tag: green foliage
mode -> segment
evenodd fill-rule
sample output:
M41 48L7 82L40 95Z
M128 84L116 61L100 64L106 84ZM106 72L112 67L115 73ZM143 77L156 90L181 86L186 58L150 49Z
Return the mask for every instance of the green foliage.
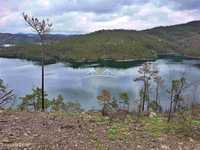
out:
M167 122L166 118L161 116L151 117L146 117L140 118L140 120L144 126L145 131L151 134L156 137L159 137L163 135L161 134L178 134L186 136L191 136L191 125L200 125L198 121L194 120L191 119L191 115L189 114L188 116L188 112L187 110L185 113L184 111L184 115L178 113L176 117L177 118L170 122ZM186 113L187 113L187 115L185 114Z
M150 133L154 136L158 136L157 137L161 135L161 133L168 131L171 131L171 129L169 129L169 125L167 123L163 118L157 117L149 118L146 117L142 119L142 122L145 126L145 130Z
M192 120L192 125L199 126L200 126L200 120Z
M171 50L171 53L176 53L183 54L187 56L198 57L200 56L199 45L197 41L199 41L200 37L199 35L200 31L199 27L200 23L199 21L196 21L185 24L165 27L160 27L144 31L147 33L151 35L155 36L172 44L173 46L174 44L174 49Z
M58 97L53 99L51 102L51 110L55 112L61 111L65 105L64 100L64 99L60 94Z
M157 112L157 111L161 112L162 110L162 106L158 104L159 103L155 101L151 101L150 104L150 106L149 106L152 111Z
M81 107L80 103L72 102L64 102L64 98L60 95L56 98L55 97L52 101L48 99L47 98L48 95L45 92L45 108L49 111L56 112L60 112L75 113L83 111L81 108ZM42 97L41 93L41 89L37 87L36 89L33 89L31 94L27 94L26 96L22 97L21 98L22 102L21 103L18 107L18 109L25 111L41 111L42 107L41 97Z
M156 137L160 137L163 134L167 134L165 133L170 134L170 133L172 134L176 134L178 131L180 134L180 130L182 130L182 126L179 124L175 122L172 122L168 123L165 118L159 117L160 116L156 117L152 117L154 118L146 117L142 119L142 123L144 124L145 131Z
M124 92L119 94L120 100L118 100L114 97L112 97L111 93L107 90L103 89L105 90L102 90L100 95L98 96L97 97L97 98L103 107L102 108L102 114L105 116L106 115L110 117L112 116L113 117L116 115L113 115L121 110L121 104L123 107L122 109L127 109L125 110L129 111L129 97L127 92Z
M196 57L200 56L199 45L197 41L200 40L199 32L199 22L194 22L186 24L166 27L161 27L148 30L144 31L124 30L105 30L94 32L89 34L72 36L67 37L63 40L58 41L49 43L47 47L48 51L46 53L46 63L54 63L58 61L81 60L95 60L108 58L117 59L137 59L141 60L146 59L152 59L157 58L159 54L178 54ZM0 49L0 56L7 57L11 57L24 58L39 61L40 59L40 55L41 47L36 44L18 43L18 46L4 49Z
M90 34L78 36L72 36L68 37L64 40L59 42L55 42L48 45L47 46L48 51L46 51L46 61L49 62L65 61L74 60L78 61L83 60L81 61L88 60L96 60L109 58L117 60L118 59L135 59L139 60L148 59L153 59L157 57L157 53L155 51L162 48L159 43L157 38L141 33L134 31L126 32L128 31L115 30L117 31L105 31L95 32ZM30 45L24 44L26 45L19 45L15 47L12 47L0 50L0 56L9 57L25 58L38 61L40 58L41 46L34 44ZM166 45L168 43L160 42Z
M118 133L118 131L116 127L111 127L113 128L108 129L107 134L109 139L111 140L115 140Z
M127 109L129 109L129 96L127 92L122 92L124 93L120 93L119 97L120 95L120 101L121 99L120 103L122 103L123 107L126 108L125 106L127 106Z
M129 134L129 125L127 123L121 122L113 122L112 126L107 130L107 135L109 140L113 140L113 141L118 139L125 140Z
M42 109L42 91L41 89L37 87L38 88L32 89L32 93L30 94L25 95L25 96L20 98L22 101L20 105L18 107L19 109L25 111L23 110L28 111L41 111ZM50 100L47 99L47 95L48 96L45 92L45 107L46 109L49 108L50 104Z
M176 114L176 116L175 120L177 124L180 124L178 125L182 128L178 129L185 134L187 136L191 135L192 125L192 118L191 111L185 109L181 109L183 110L179 110Z
M95 115L95 122L99 125L108 124L110 121L111 120L107 117L101 115L103 114L97 114L99 115Z

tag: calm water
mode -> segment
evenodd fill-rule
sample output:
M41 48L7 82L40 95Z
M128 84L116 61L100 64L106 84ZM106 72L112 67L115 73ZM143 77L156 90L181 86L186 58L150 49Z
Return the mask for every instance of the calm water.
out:
M60 94L63 95L66 101L75 101L79 102L84 109L98 109L99 107L98 101L96 99L102 89L106 89L111 91L112 95L118 98L119 92L128 92L131 100L132 107L136 106L136 100L138 96L138 91L142 83L132 81L138 76L138 69L140 65L132 65L132 67L124 69L120 68L93 67L73 68L61 63L50 65L45 66L45 88L50 98L55 97ZM10 59L0 58L0 77L7 84L9 88L14 89L14 92L18 98L26 94L31 92L31 89L40 86L41 77L41 68L33 62L24 60L16 59ZM194 82L199 83L196 81L200 80L200 60L184 60L178 61L171 59L160 59L151 63L155 65L159 68L161 76L165 79L165 83L162 88L161 95L161 102L163 106L168 107L168 95L165 93L169 85L169 80L175 79L179 77L184 72L188 82ZM194 95L192 98L198 100L198 87L192 87L188 90ZM188 91L186 98L190 95ZM152 86L152 93L154 90ZM193 92L197 90L196 94Z

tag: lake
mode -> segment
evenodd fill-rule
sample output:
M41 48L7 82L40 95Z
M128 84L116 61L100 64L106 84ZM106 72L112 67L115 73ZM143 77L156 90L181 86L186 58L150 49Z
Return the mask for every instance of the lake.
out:
M142 65L141 61L140 63L132 63L127 67L101 67L101 65L96 64L73 68L68 64L58 63L45 66L45 90L47 91L49 98L57 97L60 93L64 97L66 101L79 102L83 108L87 110L92 109L99 109L100 106L96 98L100 93L102 89L106 89L110 91L115 98L119 98L119 93L124 92L128 92L129 94L132 110L136 105L138 97L138 92L141 86L141 82L134 82L134 79L139 76L138 72L138 68ZM184 73L188 83L196 83L196 86L192 87L187 91L185 96L189 101L193 100L197 101L199 98L198 91L199 93L198 82L200 79L200 60L175 59L174 58L170 59L159 59L151 62L160 70L160 74L165 81L164 85L163 85L160 98L162 106L167 109L169 105L168 95L166 91L169 87L170 80L180 77ZM18 98L27 94L31 92L32 88L34 88L41 85L41 67L34 62L25 60L15 59L0 58L0 78L4 80L4 81L10 89L14 89L14 92ZM153 86L151 91L154 92ZM152 98L154 97L152 94Z

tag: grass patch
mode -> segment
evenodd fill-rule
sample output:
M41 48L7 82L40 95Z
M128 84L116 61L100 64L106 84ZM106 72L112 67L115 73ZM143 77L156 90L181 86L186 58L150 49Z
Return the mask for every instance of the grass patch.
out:
M200 120L192 120L192 125L199 126L200 126Z
M100 114L97 114L95 117L95 119L96 123L102 125L103 124L107 124L111 121L109 117L105 117Z
M178 124L174 122L172 122L168 123L165 118L159 117L154 117L152 118L146 117L142 119L142 122L144 126L145 131L149 132L152 135L156 137L160 137L162 133L163 134L170 133L175 134L180 128L181 130L181 128L180 124Z
M109 140L118 140L116 139L122 140L126 140L126 139L130 132L129 131L129 126L128 124L121 121L116 121L118 122L113 122L113 123L109 129L107 129L107 136Z

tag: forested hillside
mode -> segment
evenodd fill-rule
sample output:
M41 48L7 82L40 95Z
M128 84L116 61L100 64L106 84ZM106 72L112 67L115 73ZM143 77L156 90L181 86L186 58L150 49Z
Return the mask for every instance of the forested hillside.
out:
M200 21L196 21L185 24L165 27L159 27L147 30L142 31L128 30L102 30L87 34L71 36L63 38L62 36L58 38L55 37L55 42L48 43L46 54L47 52L47 59L53 61L81 60L115 59L119 60L130 59L137 59L141 60L148 59L155 59L160 54L179 54L192 57L200 57L200 50ZM29 42L32 44L25 44L21 43L14 47L5 48L1 48L0 52L0 56L5 57L11 57L24 58L34 60L38 60L40 55L40 45ZM54 39L51 34L51 39Z

